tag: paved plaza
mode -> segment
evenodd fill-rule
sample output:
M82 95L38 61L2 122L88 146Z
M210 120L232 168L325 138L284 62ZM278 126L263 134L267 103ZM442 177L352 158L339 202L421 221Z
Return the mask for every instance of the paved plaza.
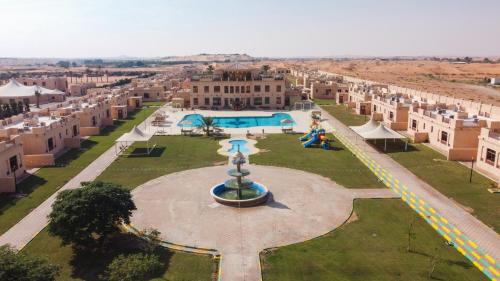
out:
M296 243L318 237L342 225L351 215L354 198L391 198L396 195L389 189L347 189L326 178L313 174L291 169L264 166L246 165L252 173L250 178L267 186L271 192L271 196L266 205L247 208L235 208L217 204L210 195L211 187L226 180L228 166L211 167L185 171L164 176L145 183L133 191L133 199L138 209L133 213L132 224L138 229L157 228L162 234L162 238L170 242L192 246L218 249L222 255L222 280L245 281L260 280L259 254L263 249Z

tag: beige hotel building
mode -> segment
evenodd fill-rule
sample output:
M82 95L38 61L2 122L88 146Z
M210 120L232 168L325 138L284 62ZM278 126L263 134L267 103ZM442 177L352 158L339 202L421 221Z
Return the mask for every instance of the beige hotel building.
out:
M193 108L212 109L244 109L248 108L269 109L280 109L291 102L285 98L285 81L283 75L270 72L267 74L262 74L259 69L249 69L227 68L215 70L212 74L200 74L191 76L191 92L189 106Z

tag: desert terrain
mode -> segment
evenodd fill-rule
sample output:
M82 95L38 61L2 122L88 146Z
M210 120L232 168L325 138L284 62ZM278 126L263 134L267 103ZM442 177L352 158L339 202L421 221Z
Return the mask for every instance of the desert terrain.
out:
M420 60L403 61L389 60L348 60L344 61L328 60L309 60L305 61L289 60L290 61L274 63L273 65L291 66L296 65L301 65L312 69L316 69L376 81L443 95L495 104L500 106L500 87L490 87L485 79L492 77L500 77L500 63L483 63L453 64L442 61Z

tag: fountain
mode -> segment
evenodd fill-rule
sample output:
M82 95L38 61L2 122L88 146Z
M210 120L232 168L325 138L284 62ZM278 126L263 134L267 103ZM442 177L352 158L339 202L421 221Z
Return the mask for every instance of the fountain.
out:
M238 150L231 162L236 165L236 169L231 169L226 173L233 178L221 184L215 185L211 190L211 195L218 203L230 206L239 207L247 207L259 205L265 202L269 193L267 188L263 185L244 178L250 174L250 171L246 169L242 169L241 166L246 163L245 156L240 151L238 145Z

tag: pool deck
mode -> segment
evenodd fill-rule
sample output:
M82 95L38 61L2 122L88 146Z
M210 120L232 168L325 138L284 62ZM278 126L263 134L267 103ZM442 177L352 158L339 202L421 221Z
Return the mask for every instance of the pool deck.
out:
M286 111L257 111L249 110L245 111L221 110L184 110L173 108L167 105L165 105L160 109L168 115L166 124L159 126L153 126L152 122L155 116L151 116L147 121L146 131L149 133L164 135L178 135L182 134L181 127L177 125L186 115L193 114L200 114L204 116L217 117L228 117L263 116L270 116L276 113L285 113L290 115L294 120L296 124L293 127L294 132L304 133L305 132L309 132L311 123L310 115L310 111L302 111L298 110ZM259 126L261 127L239 128L222 128L224 133L234 135L258 134L267 133L282 133L282 126Z

